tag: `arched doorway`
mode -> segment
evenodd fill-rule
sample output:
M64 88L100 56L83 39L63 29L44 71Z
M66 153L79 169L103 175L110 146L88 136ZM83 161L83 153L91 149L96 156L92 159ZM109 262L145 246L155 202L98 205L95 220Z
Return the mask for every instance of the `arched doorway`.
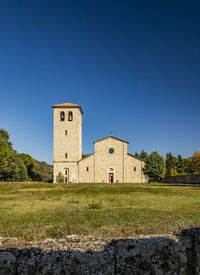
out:
M64 181L65 183L69 183L69 169L68 168L64 168L65 170L64 177Z
M115 181L115 172L114 168L110 167L109 169L108 167L107 176L107 182L110 183L114 183Z

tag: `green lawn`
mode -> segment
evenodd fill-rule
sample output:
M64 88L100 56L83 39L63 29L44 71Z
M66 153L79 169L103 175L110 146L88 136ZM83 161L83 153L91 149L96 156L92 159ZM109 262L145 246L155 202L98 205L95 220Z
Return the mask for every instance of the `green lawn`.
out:
M16 237L28 240L35 240L47 238L61 238L65 236L74 234L87 235L117 237L121 237L151 234L163 234L180 231L181 229L193 226L200 226L200 187L167 185L163 184L119 184L115 185L99 184L60 185L56 184L39 183L21 184L12 184L0 183L0 236L7 237Z

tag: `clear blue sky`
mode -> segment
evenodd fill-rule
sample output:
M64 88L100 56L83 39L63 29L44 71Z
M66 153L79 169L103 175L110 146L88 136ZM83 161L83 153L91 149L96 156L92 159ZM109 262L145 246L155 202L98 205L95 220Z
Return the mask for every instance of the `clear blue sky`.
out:
M191 156L195 150L200 150L200 2L191 0L155 1L151 0L125 1L110 0L52 1L30 1L7 0L0 3L0 128L4 128L10 133L15 149L19 152L28 153L38 160L42 160L52 163L53 153L53 137L52 112L51 105L66 102L71 102L81 105L84 111L83 122L83 153L93 153L93 141L109 135L111 130L113 135L129 141L129 153L139 152L143 149L149 153L157 149L164 157L167 151L176 155L180 153L184 157Z

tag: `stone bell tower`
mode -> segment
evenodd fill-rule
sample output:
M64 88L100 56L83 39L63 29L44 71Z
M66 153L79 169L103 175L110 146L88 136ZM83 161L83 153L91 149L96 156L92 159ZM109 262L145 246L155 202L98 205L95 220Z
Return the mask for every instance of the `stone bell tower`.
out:
M62 103L64 104L54 105L52 107L54 111L53 142L54 146L53 155L53 174L54 182L56 182L56 177L60 172L64 175L65 182L78 182L78 162L82 157L82 116L83 112L81 106L75 104L69 103Z

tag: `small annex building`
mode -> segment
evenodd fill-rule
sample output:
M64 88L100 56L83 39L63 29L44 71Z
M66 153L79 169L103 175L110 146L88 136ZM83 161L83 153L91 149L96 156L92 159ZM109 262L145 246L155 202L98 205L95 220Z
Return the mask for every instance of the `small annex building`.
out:
M54 139L53 174L53 182L56 183L56 178L60 172L63 174L66 183L143 183L147 182L147 179L143 173L142 169L145 163L142 159L136 157L128 153L128 146L129 142L113 136L112 135L98 140L94 142L94 153L86 157L82 158L82 118L83 112L81 106L70 103L63 103L65 104L53 105L52 107L54 111L54 118L53 135Z

